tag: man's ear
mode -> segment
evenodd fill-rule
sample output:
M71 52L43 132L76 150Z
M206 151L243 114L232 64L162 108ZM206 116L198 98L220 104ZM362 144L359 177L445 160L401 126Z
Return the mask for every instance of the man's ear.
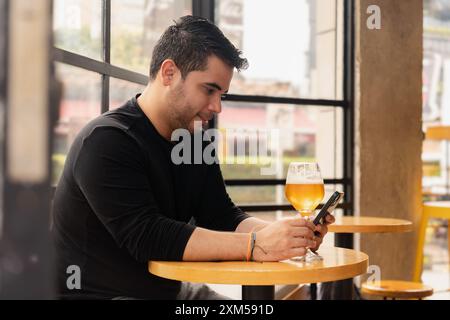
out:
M176 76L179 71L174 61L170 59L165 59L161 65L160 70L160 71L162 82L164 86L168 86L172 84L175 79Z

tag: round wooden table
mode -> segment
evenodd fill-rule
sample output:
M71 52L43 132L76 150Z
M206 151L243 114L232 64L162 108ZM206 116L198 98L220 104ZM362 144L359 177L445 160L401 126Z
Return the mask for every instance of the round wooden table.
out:
M361 217L345 216L343 217L336 217L335 223L328 226L329 232L340 233L393 233L408 232L412 231L413 227L412 222L405 220L388 218L368 217Z
M279 284L295 284L325 282L351 278L366 273L368 265L368 256L364 253L349 249L330 247L321 247L318 253L323 257L323 261L316 261L309 263L287 260L279 262L254 262L232 261L210 262L182 262L150 261L148 265L149 272L160 277L174 280L218 284L242 284L242 296L243 300L254 299L274 299L274 285Z

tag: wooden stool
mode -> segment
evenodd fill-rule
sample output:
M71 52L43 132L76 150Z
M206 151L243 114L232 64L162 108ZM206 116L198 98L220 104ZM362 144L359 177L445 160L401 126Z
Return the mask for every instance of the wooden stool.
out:
M384 280L385 281L366 282L362 284L362 293L369 295L383 297L383 299L392 298L394 301L396 298L405 299L418 299L420 300L425 297L429 296L433 294L433 290L432 288L421 283L415 282L406 281Z

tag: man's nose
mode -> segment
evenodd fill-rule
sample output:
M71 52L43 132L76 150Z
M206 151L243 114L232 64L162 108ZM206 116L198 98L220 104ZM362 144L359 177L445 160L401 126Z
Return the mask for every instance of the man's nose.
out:
M221 111L221 97L219 94L218 98L215 97L210 103L208 109L213 112L216 113L220 113Z

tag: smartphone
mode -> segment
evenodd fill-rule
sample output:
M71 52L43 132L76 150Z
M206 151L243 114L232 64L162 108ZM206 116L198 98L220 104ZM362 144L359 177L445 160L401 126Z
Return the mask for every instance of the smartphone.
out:
M331 214L336 207L340 200L343 198L344 194L343 192L335 191L333 194L322 208L313 221L314 225L323 224L325 221L325 217L329 214Z

